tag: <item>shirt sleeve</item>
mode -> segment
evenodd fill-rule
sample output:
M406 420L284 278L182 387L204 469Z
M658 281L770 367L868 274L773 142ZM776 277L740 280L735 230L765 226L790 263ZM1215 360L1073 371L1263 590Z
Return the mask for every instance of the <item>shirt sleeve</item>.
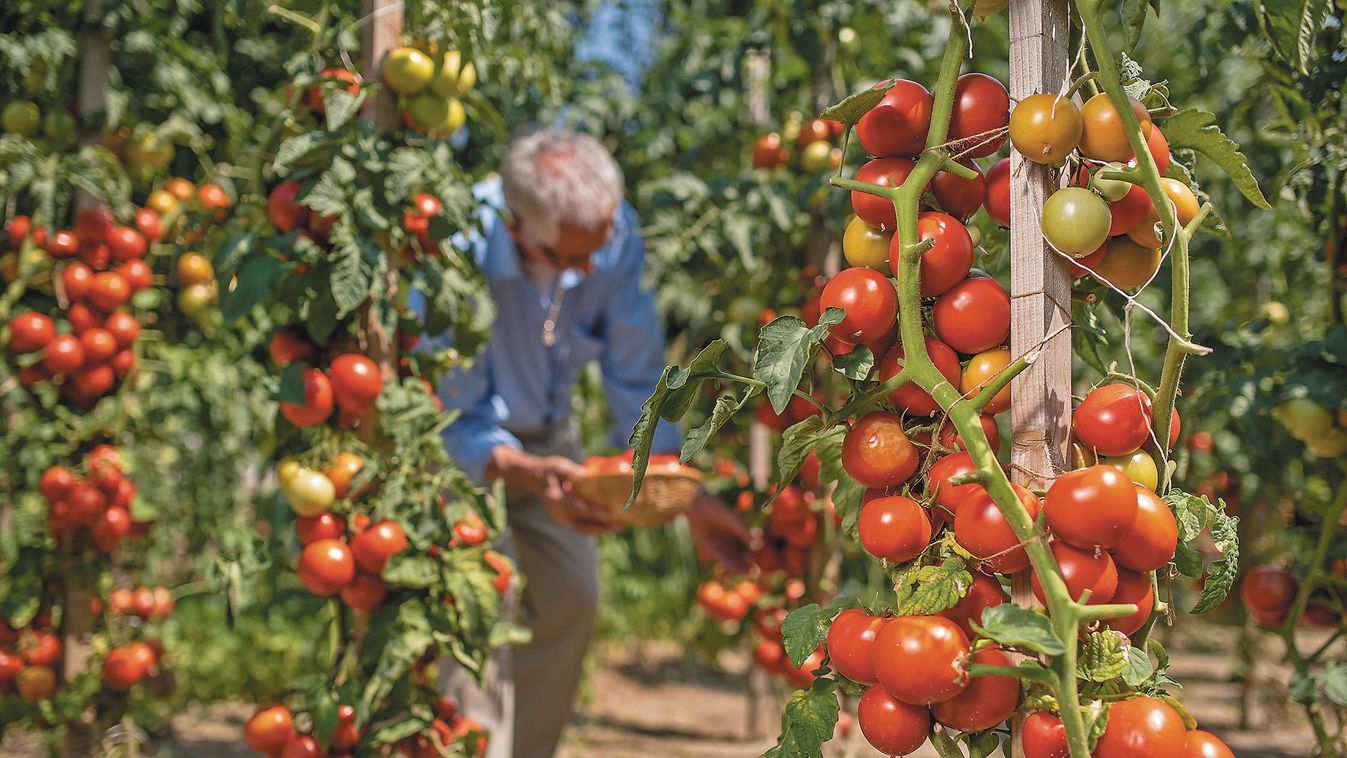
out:
M666 343L663 323L657 311L653 291L645 288L642 282L645 252L643 239L639 233L634 212L628 207L625 211L630 231L616 267L614 295L607 304L607 340L600 362L604 388L613 422L609 439L616 448L628 447L631 432L641 413L641 406L650 395L659 380L666 362ZM681 445L680 429L674 424L663 422L658 425L651 450L656 453L676 453Z
M437 394L447 410L457 410L462 414L443 431L443 438L447 452L475 483L481 486L486 484L486 468L493 448L499 445L507 445L519 449L523 448L520 441L502 427L508 413L495 392L490 359L491 348L487 346L470 367L453 369L441 379L437 388ZM447 347L442 336L438 341L440 347Z

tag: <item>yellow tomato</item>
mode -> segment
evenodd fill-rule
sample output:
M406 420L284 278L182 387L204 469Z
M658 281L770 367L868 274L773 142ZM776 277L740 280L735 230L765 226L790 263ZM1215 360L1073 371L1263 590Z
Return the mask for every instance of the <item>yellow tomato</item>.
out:
M888 274L889 269L889 255L892 233L883 231L870 226L858 217L853 216L845 229L843 241L843 253L848 265L871 268Z
M967 396L972 396L987 382L1007 366L1011 361L1009 348L997 348L974 355L963 369L960 390ZM985 409L986 413L997 414L1009 409L1011 404L1011 389L1008 383L1004 388L997 393Z

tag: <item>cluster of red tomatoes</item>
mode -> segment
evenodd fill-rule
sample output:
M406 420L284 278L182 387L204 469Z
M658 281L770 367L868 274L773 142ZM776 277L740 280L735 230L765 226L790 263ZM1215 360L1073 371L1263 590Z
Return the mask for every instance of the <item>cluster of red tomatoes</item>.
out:
M357 353L343 353L333 357L326 372L318 368L308 367L303 370L304 399L302 403L280 402L280 414L297 427L311 427L326 423L335 410L340 410L340 421L344 426L363 416L372 409L383 388L383 377L378 365L367 356ZM278 340L294 339L281 336L293 333L282 331L272 338L272 354L278 365L286 365L293 361L309 357L314 350L312 343L295 341L285 348L279 345Z
M357 729L355 707L345 704L338 706L336 727L325 747L314 734L296 730L294 714L284 705L274 704L261 707L250 717L244 728L245 741L249 748L261 755L277 758L337 758L353 755L363 734ZM469 755L478 756L485 752L487 737L481 725L470 717L459 715L455 701L446 696L438 699L433 706L435 717L428 730L398 742L396 747L397 755L413 758L437 758L453 746L463 744Z
M135 641L115 647L108 651L102 662L101 671L105 685L114 690L128 690L136 684L157 673L162 651L150 642Z
M752 154L752 163L755 168L774 169L791 164L792 158L791 144L798 152L798 167L807 174L821 174L841 166L842 150L834 144L843 135L845 128L841 122L816 118L807 120L796 118L789 122L784 133L770 132L759 137L755 142Z
M47 525L52 534L58 537L68 537L86 528L94 546L103 553L111 553L135 529L129 508L136 494L135 484L123 473L120 455L114 446L101 444L94 447L85 458L82 473L60 465L52 465L41 474L38 490L48 505Z
M1272 565L1260 565L1249 570L1242 579L1241 599L1256 623L1263 627L1278 628L1286 623L1300 587L1299 580L1284 567ZM1300 619L1300 623L1316 628L1337 629L1347 618L1340 599L1326 587L1312 592ZM1339 560L1332 568L1332 573L1339 578L1347 577L1347 565Z
M31 236L33 245L59 264L50 274L50 283L60 308L59 315L69 330L59 329L57 319L35 311L19 313L10 320L9 350L14 354L40 356L40 360L21 359L20 380L29 388L48 381L58 381L62 395L70 402L86 408L99 398L112 392L135 366L136 356L133 347L141 329L137 319L124 309L134 292L152 286L152 269L144 259L151 241L163 233L159 214L145 207L136 212L135 226L118 225L106 208L92 208L79 213L73 230L60 229L49 234L43 227L34 228L29 216L14 216L6 226L7 242L16 250Z
M1071 267L1076 277L1085 276L1087 269L1120 289L1132 289L1146 284L1159 268L1162 258L1161 241L1156 231L1160 216L1141 185L1104 175L1135 167L1136 159L1119 113L1106 94L1096 94L1079 107L1068 97L1037 93L1019 101L1011 115L1008 132L1014 148L1028 160L1042 164L1080 163L1072 175L1074 185L1054 192L1042 207L1042 233L1055 249L1080 261ZM1129 100L1159 174L1164 174L1171 160L1168 142L1142 103ZM1200 208L1194 192L1182 181L1162 176L1161 182L1181 226L1192 220ZM1009 225L1008 202L1003 215L992 215L1003 226ZM1000 169L1008 175L1008 159Z
M51 615L48 610L37 615L27 628L14 629L0 619L0 693L16 690L23 700L31 703L49 699L55 694L57 687L56 671L60 664L63 648L60 638L51 628Z
M162 586L152 587L142 586L134 588L118 588L109 593L106 604L107 612L113 616L135 616L144 621L160 620L170 617L176 605L171 592L167 587ZM96 614L102 608L95 607Z

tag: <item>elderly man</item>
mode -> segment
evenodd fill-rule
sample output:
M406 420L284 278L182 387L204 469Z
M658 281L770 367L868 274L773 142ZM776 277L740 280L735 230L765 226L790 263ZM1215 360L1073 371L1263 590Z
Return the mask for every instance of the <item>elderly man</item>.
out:
M449 452L479 484L504 480L509 530L500 548L518 559L525 581L522 599L523 621L532 629L531 643L494 655L485 689L468 686L463 671L446 671L445 690L460 699L462 710L490 728L490 757L543 758L552 755L567 720L592 632L598 598L596 535L614 527L604 513L572 494L568 482L581 470L576 426L570 412L576 374L597 360L613 422L610 440L623 448L643 402L658 381L665 361L663 328L651 292L642 286L644 247L633 208L623 200L623 173L607 150L591 136L550 129L524 137L510 144L499 175L474 189L482 207L483 233L471 241L498 310L487 347L470 369L446 377L437 390L446 407L463 413L444 433ZM699 549L735 569L741 569L750 534L721 500L703 493L688 512L689 526ZM673 426L660 426L653 451L674 452L680 443Z

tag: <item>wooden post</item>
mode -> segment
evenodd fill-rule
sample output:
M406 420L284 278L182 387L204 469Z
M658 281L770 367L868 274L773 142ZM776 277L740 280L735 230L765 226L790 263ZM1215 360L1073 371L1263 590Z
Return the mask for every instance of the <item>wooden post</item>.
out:
M1010 157L1011 193L1011 351L1014 358L1038 348L1047 336L1071 320L1071 283L1066 270L1042 237L1040 219L1043 202L1056 189L1051 168L1029 162L1012 149ZM1013 381L1011 480L1029 488L1042 488L1068 466L1071 412L1072 360L1070 330L1063 330L1046 343L1040 356ZM1059 92L1070 67L1067 0L1015 0L1009 5L1009 91L1013 103L1037 92ZM1012 577L1012 602L1025 607L1038 605L1030 588L1028 570ZM1017 737L1012 741L1012 756L1024 756ZM1018 719L1013 733L1018 736Z
M381 63L388 52L400 44L403 21L403 3L399 0L364 0L364 24L362 28L363 58L363 76L366 81L378 81ZM400 123L395 94L384 87L378 94L368 100L364 107L364 117L384 129L394 128Z

